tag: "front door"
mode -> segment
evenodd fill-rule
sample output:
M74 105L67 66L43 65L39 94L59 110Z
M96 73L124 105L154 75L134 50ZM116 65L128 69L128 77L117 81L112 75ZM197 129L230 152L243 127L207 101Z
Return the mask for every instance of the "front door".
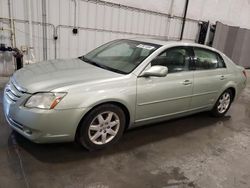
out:
M168 67L168 73L166 77L138 77L137 82L137 95L136 118L136 122L140 122L146 120L150 120L163 117L177 114L183 112L188 111L191 99L193 86L193 71L190 71L190 57L192 52L190 48L184 47L173 47L175 48L170 48L164 51L151 62L150 66L160 65Z

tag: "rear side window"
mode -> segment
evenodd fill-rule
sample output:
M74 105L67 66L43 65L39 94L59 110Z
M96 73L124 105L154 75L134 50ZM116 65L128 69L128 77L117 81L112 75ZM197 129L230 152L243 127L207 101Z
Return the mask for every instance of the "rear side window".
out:
M224 61L222 57L218 54L217 53L218 61L218 67L216 68L226 68L225 62Z
M206 49L200 48L194 48L195 62L195 63L196 70L205 70L209 69L224 68L226 67L224 61L221 56L217 53Z

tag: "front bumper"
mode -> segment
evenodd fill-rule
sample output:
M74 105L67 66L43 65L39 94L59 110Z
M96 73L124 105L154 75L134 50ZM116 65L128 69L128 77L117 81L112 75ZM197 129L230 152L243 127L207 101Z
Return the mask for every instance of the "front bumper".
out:
M6 93L6 89L4 90L3 105L4 113L7 121L10 127L28 139L34 142L39 143L67 142L74 140L77 127L83 115L86 113L87 109L83 108L75 109L57 110L53 109L54 110L31 109L24 107L23 104L30 95L29 94L25 94L16 101L13 101Z

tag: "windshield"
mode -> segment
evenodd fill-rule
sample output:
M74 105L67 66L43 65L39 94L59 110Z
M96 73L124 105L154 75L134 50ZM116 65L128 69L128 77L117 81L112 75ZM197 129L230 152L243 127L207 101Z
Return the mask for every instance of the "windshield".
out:
M146 58L158 48L161 46L159 45L132 40L128 40L122 39L124 40L116 40L103 45L95 49L84 56L80 57L79 58L86 62L90 63L96 66L116 72L124 74L127 74L131 72Z

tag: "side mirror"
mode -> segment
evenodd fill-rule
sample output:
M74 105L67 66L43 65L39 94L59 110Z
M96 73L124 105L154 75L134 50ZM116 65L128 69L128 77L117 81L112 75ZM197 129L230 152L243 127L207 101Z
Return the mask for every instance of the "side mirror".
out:
M148 77L152 76L159 77L164 77L166 76L168 72L168 68L164 66L156 65L157 66L153 66L149 68L150 69L144 71L141 75L141 77Z

